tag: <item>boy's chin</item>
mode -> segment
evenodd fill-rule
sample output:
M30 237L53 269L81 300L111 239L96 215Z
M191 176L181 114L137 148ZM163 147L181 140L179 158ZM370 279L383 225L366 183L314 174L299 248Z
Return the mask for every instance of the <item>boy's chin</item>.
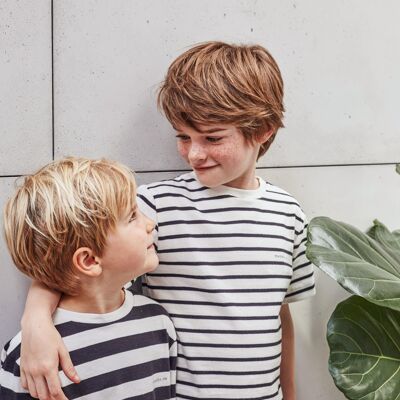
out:
M197 179L202 185L207 187L210 188L215 188L224 184L225 183L221 182L214 178L203 176L201 174L197 174L196 171L194 171Z

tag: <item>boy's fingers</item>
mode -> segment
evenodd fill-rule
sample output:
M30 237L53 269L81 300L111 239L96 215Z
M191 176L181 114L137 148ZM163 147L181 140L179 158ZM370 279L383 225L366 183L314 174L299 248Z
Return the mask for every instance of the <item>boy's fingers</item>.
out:
M31 397L38 398L36 387L34 382L31 376L29 375L27 375L26 378L27 380L28 390L31 396Z
M23 369L20 369L20 373L21 385L25 390L28 390L28 385L26 375Z
M34 382L35 382L35 385L37 393L37 397L41 400L45 400L49 399L49 393L45 379L42 377L37 377Z
M65 375L74 383L79 383L80 379L76 371L72 362L68 351L64 347L60 349L59 353L60 365Z
M47 384L49 391L51 397L50 398L54 400L68 400L66 396L64 394L61 388L61 385L58 373L57 371L54 371L51 375L47 376Z

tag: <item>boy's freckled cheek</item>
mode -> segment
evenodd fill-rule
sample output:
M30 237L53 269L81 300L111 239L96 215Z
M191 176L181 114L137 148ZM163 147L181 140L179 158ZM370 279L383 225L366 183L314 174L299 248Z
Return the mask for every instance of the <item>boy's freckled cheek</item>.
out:
M228 158L234 155L235 151L235 144L230 144L219 148L214 149L213 154L215 157L222 158Z

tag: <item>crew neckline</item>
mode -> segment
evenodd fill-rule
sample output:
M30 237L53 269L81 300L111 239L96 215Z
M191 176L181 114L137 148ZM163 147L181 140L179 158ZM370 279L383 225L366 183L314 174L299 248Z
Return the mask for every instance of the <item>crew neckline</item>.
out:
M120 307L115 310L108 313L84 313L72 311L60 308L57 308L54 314L53 318L54 324L59 324L67 321L71 321L89 323L106 323L115 321L120 319L127 315L134 306L134 297L132 293L128 290L124 289L125 295L124 301Z
M206 188L211 192L221 194L227 194L231 195L235 197L244 198L257 198L261 197L266 190L266 183L260 176L255 176L259 183L259 187L255 189L241 189L223 185L218 186L214 188ZM197 178L196 174L192 171L191 173L192 175L201 186L202 184Z

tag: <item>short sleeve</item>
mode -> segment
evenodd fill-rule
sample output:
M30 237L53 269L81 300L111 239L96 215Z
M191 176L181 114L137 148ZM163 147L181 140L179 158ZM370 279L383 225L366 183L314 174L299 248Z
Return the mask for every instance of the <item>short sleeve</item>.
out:
M314 266L307 258L306 253L307 229L308 225L306 217L302 210L299 207L296 218L292 264L292 278L283 303L288 303L298 301L311 296L315 295L315 289Z

